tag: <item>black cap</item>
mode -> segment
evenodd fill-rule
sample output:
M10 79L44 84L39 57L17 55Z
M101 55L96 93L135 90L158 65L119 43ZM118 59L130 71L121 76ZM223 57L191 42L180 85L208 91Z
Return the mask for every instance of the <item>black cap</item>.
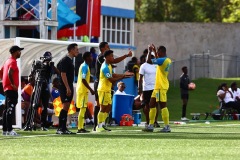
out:
M19 46L15 45L11 47L9 51L11 54L17 51L20 51L24 49L25 48L20 48Z

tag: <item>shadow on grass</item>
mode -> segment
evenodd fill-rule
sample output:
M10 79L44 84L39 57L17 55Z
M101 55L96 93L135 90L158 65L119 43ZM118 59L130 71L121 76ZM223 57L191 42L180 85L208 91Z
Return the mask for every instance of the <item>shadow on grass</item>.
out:
M235 140L240 139L240 134L238 133L213 133L187 132L182 132L162 133L156 133L158 132L149 133L141 132L143 133L138 133L136 134L132 133L126 134L122 134L116 133L118 134L107 133L83 134L71 136L67 135L61 135L54 138L64 138L62 137L68 138L75 137L79 138L83 138L110 139L133 139L131 140L138 139L192 139L199 140L203 139L208 140Z

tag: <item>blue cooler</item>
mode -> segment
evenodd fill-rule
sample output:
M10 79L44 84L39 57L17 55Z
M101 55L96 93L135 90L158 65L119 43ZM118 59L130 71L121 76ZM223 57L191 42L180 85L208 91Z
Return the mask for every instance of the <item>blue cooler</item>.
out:
M137 125L141 123L141 114L140 110L133 110L133 112L134 124L138 124Z
M132 108L134 100L134 96L132 95L123 95L115 94L114 96L113 94L112 111L112 117L118 125L119 123L120 125L121 117L125 114L127 114L132 115Z

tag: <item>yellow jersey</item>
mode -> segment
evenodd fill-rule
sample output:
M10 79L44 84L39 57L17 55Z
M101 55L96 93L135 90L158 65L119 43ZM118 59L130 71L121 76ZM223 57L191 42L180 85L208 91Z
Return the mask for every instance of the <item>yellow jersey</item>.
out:
M136 68L137 72L135 74L135 80L138 81L139 79L139 66L138 65L134 65L133 68L133 72Z
M82 83L82 79L85 79L89 85L90 81L90 70L88 64L84 62L84 64L83 62L79 68L78 77L76 91L78 93L88 93L88 88Z
M109 92L111 92L112 84L108 79L109 78L113 77L112 76L112 72L113 73L111 64L107 64L105 61L101 66L100 73L99 83L98 87L98 91Z
M156 75L155 81L155 85L154 89L163 89L167 90L169 87L168 75L170 66L171 64L171 59L166 57L161 58L153 59L152 60L153 64L157 64Z

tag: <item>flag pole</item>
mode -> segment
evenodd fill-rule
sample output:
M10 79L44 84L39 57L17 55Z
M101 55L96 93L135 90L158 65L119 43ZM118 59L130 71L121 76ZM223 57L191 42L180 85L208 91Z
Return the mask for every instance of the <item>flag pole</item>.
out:
M92 27L92 20L93 8L94 0L89 0L92 1L91 4L90 17L89 31L89 39L91 43L91 41Z
M74 23L74 25L73 32L74 30L73 40L76 41L76 23Z

